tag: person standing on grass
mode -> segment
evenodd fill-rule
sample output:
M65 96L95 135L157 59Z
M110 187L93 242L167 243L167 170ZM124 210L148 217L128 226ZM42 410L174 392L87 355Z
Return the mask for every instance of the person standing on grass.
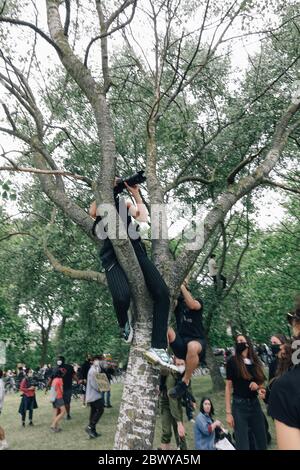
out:
M66 410L63 397L63 380L62 376L63 374L61 370L57 369L54 374L54 377L52 381L50 395L50 400L52 403L54 410L54 414L52 423L50 429L54 432L61 432L61 428L58 427L59 423L66 414Z
M64 394L63 397L64 403L66 410L67 416L67 420L71 419L70 411L72 394L72 387L73 379L78 382L78 378L72 365L66 363L64 356L58 356L57 364L58 368L62 371L63 385ZM59 410L56 411L59 413Z
M236 336L235 355L228 360L226 367L226 382L225 399L227 422L234 430L236 445L237 450L250 450L250 444L249 435L254 438L255 450L266 450L267 446L267 438L264 417L258 398L258 392L263 386L265 379L263 367L248 338L241 334Z
M28 367L25 371L25 375L20 384L20 388L19 389L22 394L22 399L20 404L19 411L22 417L22 426L25 427L26 416L27 410L29 413L29 425L33 427L33 410L38 408L36 400L35 388L32 383L32 379L33 373Z
M183 374L185 369L185 364L184 360L174 357L174 363L178 369L178 373L168 371L167 375L161 374L160 381L160 401L161 423L162 432L160 450L171 450L172 428L177 446L177 449L183 450L187 450L187 445L185 437L185 430L183 422L183 407L181 398L174 400L168 397L168 393L176 384L177 381L181 379L181 374Z
M100 364L104 357L98 355L93 357L93 361L88 373L87 381L86 394L86 402L90 407L90 415L89 424L85 430L90 438L95 438L100 436L101 434L97 433L96 426L100 419L104 411L104 401L102 396L102 392L99 388L97 380L97 374L105 371L101 368Z
M288 314L288 320L293 330L293 340L290 360L291 362L291 368L275 381L270 394L268 410L269 415L275 420L275 425L278 450L300 450L300 307Z
M4 399L5 395L5 389L3 379L3 372L0 368L0 416L3 408ZM5 433L4 429L0 426L0 450L4 450L8 448L8 445L5 437Z

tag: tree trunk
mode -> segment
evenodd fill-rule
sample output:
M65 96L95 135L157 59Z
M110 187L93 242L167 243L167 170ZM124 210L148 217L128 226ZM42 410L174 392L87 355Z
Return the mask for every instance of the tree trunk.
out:
M221 374L220 369L215 356L214 356L212 348L208 340L207 344L206 355L207 365L208 365L213 386L213 391L216 392L224 391L224 380Z
M135 326L135 337L131 348L124 386L114 446L115 450L151 450L153 444L157 411L158 407L159 377L159 371L146 362L142 352L148 348L152 329L152 320L146 322L138 321Z
M46 330L42 329L41 334L42 347L40 363L42 367L47 361L48 344L49 340L49 335L48 335Z

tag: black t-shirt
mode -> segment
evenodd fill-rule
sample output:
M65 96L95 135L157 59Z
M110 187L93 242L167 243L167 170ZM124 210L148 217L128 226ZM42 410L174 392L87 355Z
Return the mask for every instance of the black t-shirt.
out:
M298 365L276 380L271 390L269 401L268 414L273 418L283 423L288 426L300 429L300 365Z
M241 398L252 399L257 397L257 392L251 391L249 387L251 382L256 381L253 374L254 370L254 364L246 364L246 367L249 373L253 378L250 380L245 379L240 376L236 363L235 356L232 356L228 361L226 367L226 376L227 380L231 380L233 385L233 396L237 398Z
M75 373L73 366L72 366L68 364L64 364L60 366L59 365L59 370L61 370L63 374L63 385L64 391L66 390L70 390L72 387L73 376Z
M175 311L177 330L178 335L184 338L198 338L205 339L205 330L203 324L203 301L199 298L195 299L201 304L201 308L198 310L192 310L188 308L185 302L182 294L177 298L178 302Z
M270 381L275 377L278 365L278 358L276 357L274 357L269 364L269 381Z

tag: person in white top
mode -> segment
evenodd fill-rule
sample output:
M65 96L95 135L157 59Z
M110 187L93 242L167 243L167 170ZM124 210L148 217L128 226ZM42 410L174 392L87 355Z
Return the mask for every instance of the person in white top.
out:
M3 372L0 368L0 415L3 407L4 398L5 394L5 389L3 379ZM8 448L8 445L6 440L5 435L4 429L0 426L0 450L3 450Z
M216 256L215 254L211 254L208 264L209 271L209 275L213 278L213 280L216 288L218 277L222 282L222 288L224 289L226 288L227 280L225 276L221 274L218 274L218 269L216 261Z

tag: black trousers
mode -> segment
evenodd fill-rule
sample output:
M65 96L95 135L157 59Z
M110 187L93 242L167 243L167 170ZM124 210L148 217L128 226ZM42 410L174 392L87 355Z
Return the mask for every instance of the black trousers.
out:
M90 410L90 419L89 424L91 428L91 429L95 430L96 426L100 419L104 411L104 403L103 399L99 399L95 401L90 403L89 404L91 409Z
M167 348L167 331L169 308L170 306L169 291L167 286L161 275L153 263L148 257L142 243L136 241L133 245L136 255L143 273L146 285L154 302L152 338L151 344L153 348ZM118 322L120 327L124 327L128 319L127 313L130 305L130 287L125 273L116 258L110 267L106 268L106 276L109 288L113 299L113 303L117 316Z
M33 409L30 409L29 412L29 421L32 421L33 417ZM26 412L25 410L22 414L22 422L25 422L26 418Z
M227 279L224 275L220 274L219 277L222 282L222 288L225 289L227 284ZM217 285L217 276L212 276L213 280L215 285Z
M252 448L254 445L256 450L267 450L267 440L265 422L263 413L258 399L249 399L235 398L234 396L232 406L232 412L235 424L234 433L237 450L250 450L250 443ZM251 431L251 442L249 441L249 431Z

